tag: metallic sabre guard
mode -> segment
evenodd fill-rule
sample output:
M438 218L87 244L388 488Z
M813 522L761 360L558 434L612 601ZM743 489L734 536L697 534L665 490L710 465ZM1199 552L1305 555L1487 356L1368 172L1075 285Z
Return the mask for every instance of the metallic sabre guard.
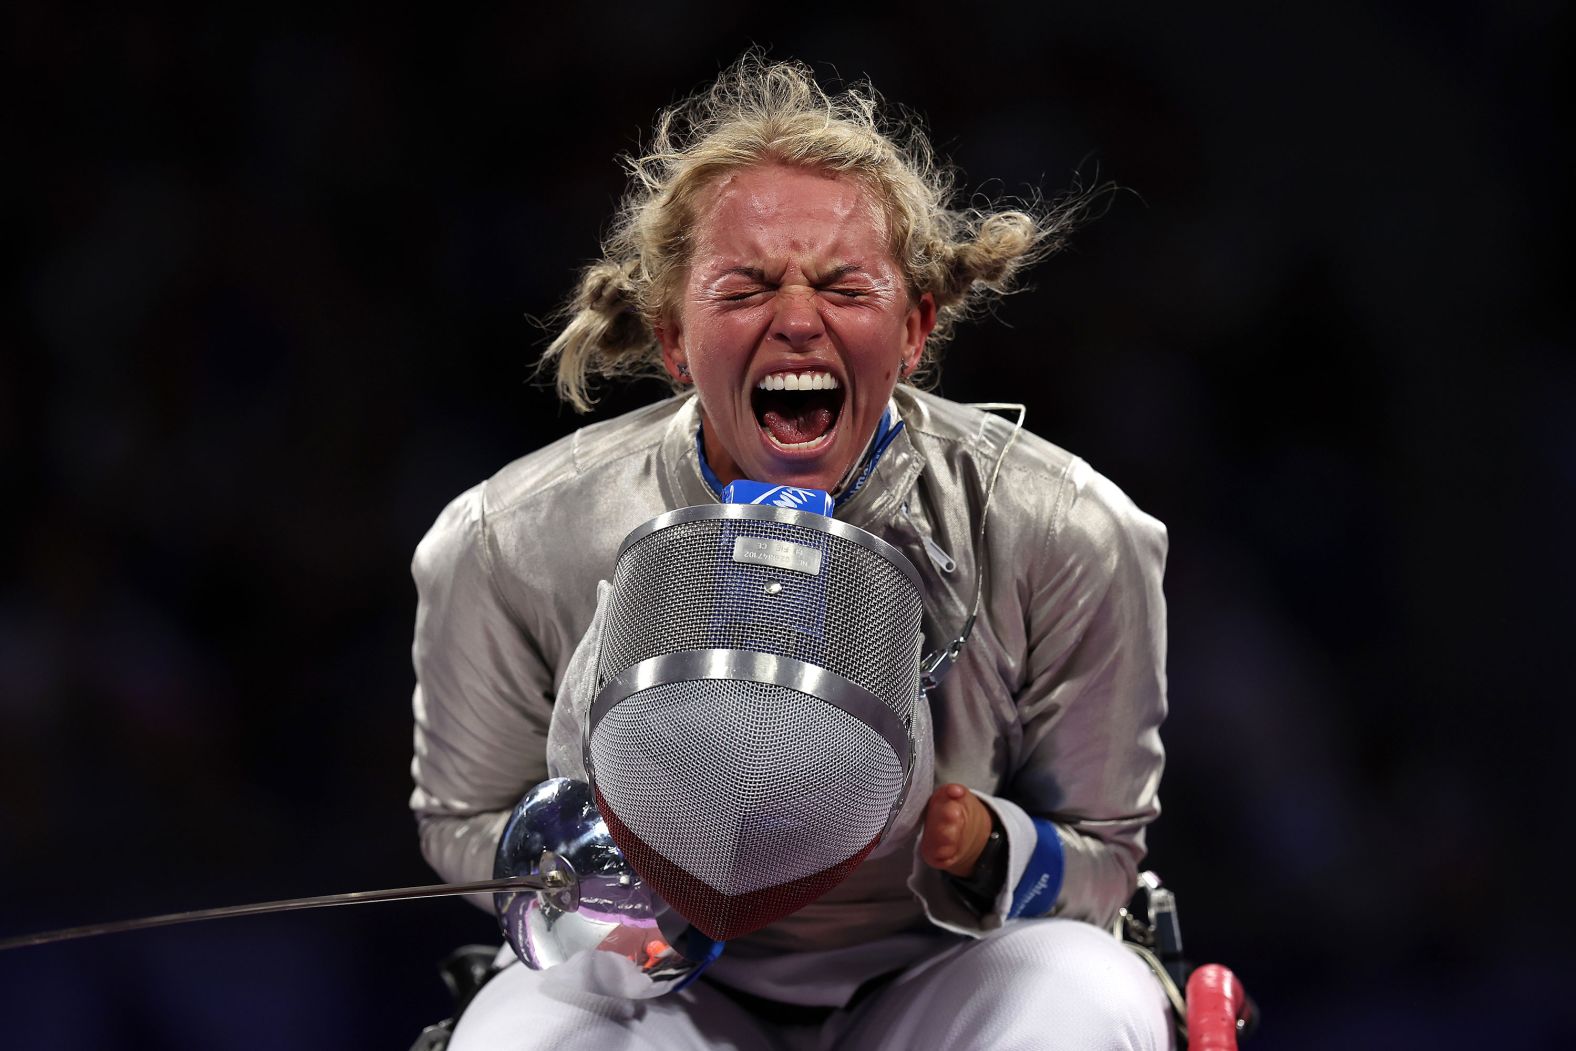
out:
M523 962L542 971L591 953L595 958L577 961L576 980L605 994L644 999L666 993L697 971L704 962L687 958L681 950L689 938L689 925L654 894L626 862L596 808L591 789L585 782L557 777L540 783L522 798L507 823L496 854L495 873L502 875L540 875L546 889L494 894L494 903L505 937Z

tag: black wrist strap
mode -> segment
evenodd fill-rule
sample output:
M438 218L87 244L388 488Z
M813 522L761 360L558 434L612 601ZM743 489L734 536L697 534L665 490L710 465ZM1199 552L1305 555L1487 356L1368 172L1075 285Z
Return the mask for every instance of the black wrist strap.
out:
M985 846L976 862L973 873L965 879L948 874L948 880L965 905L977 914L984 915L992 912L1007 873L1008 853L1005 831L995 811L987 807L991 816L992 830Z

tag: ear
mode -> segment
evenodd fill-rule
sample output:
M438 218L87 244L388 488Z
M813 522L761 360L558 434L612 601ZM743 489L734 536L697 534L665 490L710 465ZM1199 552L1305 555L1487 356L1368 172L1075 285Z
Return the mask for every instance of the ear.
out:
M926 341L936 324L937 308L933 294L926 291L910 309L905 320L905 332L902 361L902 375L906 376L916 368L923 354Z
M687 357L683 348L679 324L672 322L665 322L655 326L655 332L661 348L661 355L665 370L676 383L686 385L693 382L687 368Z

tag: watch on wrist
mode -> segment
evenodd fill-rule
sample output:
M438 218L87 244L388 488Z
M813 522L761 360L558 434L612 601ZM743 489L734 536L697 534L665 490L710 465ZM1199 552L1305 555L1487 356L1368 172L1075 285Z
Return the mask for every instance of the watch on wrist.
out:
M987 807L991 816L991 832L975 864L972 874L966 878L948 875L948 879L965 904L973 911L982 915L992 912L1006 875L1008 859L1006 836L1002 825L994 810Z

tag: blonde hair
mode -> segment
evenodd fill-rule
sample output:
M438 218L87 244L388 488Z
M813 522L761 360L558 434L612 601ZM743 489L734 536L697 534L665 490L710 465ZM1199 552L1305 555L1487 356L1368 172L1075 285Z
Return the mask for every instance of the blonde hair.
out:
M953 208L954 172L938 162L918 120L906 115L891 116L868 83L828 96L805 64L793 61L771 62L752 50L723 72L710 88L660 113L648 150L624 159L632 181L602 247L604 256L583 270L577 291L555 317L563 326L543 355L539 369L554 368L559 397L583 413L592 407L592 379L664 374L656 330L676 302L686 271L702 193L728 171L773 162L850 175L864 182L885 211L892 255L905 275L913 298L929 292L937 302L937 321L916 374L923 378L956 323L1010 289L1020 269L1058 250L1104 188L1073 192L1045 207Z

